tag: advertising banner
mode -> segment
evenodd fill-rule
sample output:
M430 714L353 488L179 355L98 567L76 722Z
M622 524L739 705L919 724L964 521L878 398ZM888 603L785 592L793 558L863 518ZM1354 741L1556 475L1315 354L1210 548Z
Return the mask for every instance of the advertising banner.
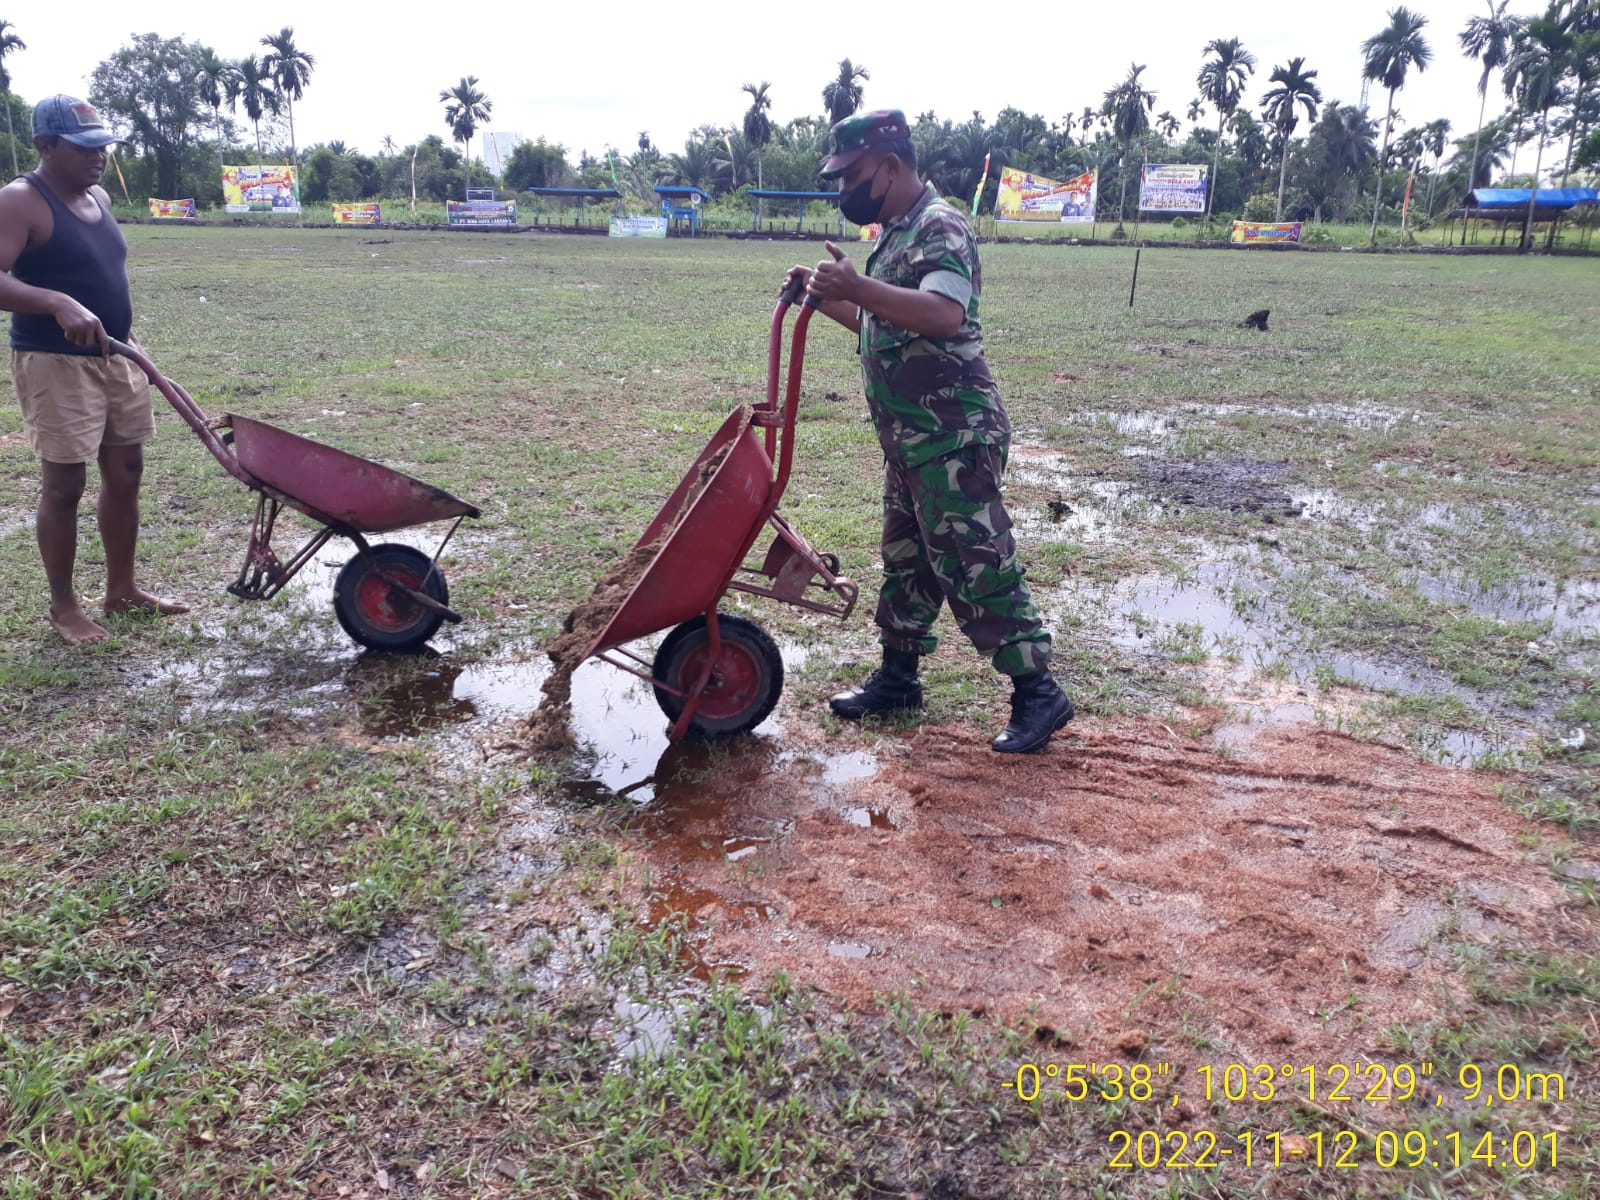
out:
M610 223L609 236L621 238L666 238L669 222L665 217L630 217L613 215Z
M231 213L260 213L296 215L301 211L296 167L287 165L225 166L221 169L226 212Z
M876 242L882 232L883 227L881 223L873 223L860 227L860 240L864 242Z
M1231 242L1248 244L1255 243L1263 244L1276 243L1298 243L1301 238L1302 222L1274 223L1236 221L1232 223L1230 238Z
M333 223L343 225L373 225L382 224L383 218L380 203L362 203L360 204L336 204L332 205Z
M517 204L516 200L494 201L476 201L447 201L447 222L450 226L471 227L507 227L517 225Z
M1007 167L1002 169L995 211L996 220L1008 222L1040 221L1088 224L1094 221L1097 187L1097 171L1091 171L1070 180L1058 181Z
M1140 212L1187 213L1204 213L1206 206L1206 191L1209 169L1206 165L1178 165L1146 163L1142 165L1139 206Z
M194 199L168 200L149 198L148 203L151 217L157 219L192 219L196 217L196 203Z

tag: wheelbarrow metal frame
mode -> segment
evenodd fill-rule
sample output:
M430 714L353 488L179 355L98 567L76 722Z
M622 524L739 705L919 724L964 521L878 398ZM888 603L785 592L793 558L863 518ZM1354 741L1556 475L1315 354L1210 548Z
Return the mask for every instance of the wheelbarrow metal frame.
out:
M801 298L805 282L797 278L785 287L772 316L769 335L767 388L764 402L756 408L750 425L763 431L763 447L769 470L774 470L765 499L755 509L732 565L702 612L707 632L707 651L704 664L681 689L655 677L651 662L607 635L650 576L650 567L585 654L643 679L657 689L683 699L684 706L669 730L669 739L679 741L692 727L723 647L717 609L730 590L768 597L808 610L847 619L859 596L859 585L840 572L837 556L818 552L777 510L792 470L796 422L808 325L817 306L805 303L792 327L781 405L779 391L782 362L782 333L788 310ZM775 538L758 564L745 562L763 529L771 528ZM837 600L816 599L816 592Z
M113 339L111 349L136 364L190 427L225 471L258 495L246 554L239 575L226 591L245 600L270 600L336 535L351 540L360 558L373 564L372 548L363 531L348 522L263 480L244 466L234 446L234 421L248 421L229 414L211 421L182 385L167 378L139 348ZM279 512L287 505L321 526L285 563L270 545ZM439 614L450 623L461 623L461 615L417 588L412 588L374 563L373 568L390 587L415 604ZM435 568L443 551L464 518L481 516L481 510L421 481L412 481L448 502L455 518L430 559L430 571ZM259 422L248 424L288 437L298 437ZM357 461L393 476L399 475L366 460Z

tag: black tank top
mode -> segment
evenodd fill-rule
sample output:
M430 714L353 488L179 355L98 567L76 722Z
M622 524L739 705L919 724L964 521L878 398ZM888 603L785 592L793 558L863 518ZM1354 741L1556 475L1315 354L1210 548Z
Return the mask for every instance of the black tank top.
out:
M126 266L127 244L108 206L96 195L103 216L93 225L76 216L34 172L22 176L43 196L53 213L53 236L43 246L19 255L10 274L23 283L69 295L98 317L111 338L126 341L131 330L132 314L131 295ZM9 343L14 350L97 356L98 347L78 347L67 341L53 315L13 313Z

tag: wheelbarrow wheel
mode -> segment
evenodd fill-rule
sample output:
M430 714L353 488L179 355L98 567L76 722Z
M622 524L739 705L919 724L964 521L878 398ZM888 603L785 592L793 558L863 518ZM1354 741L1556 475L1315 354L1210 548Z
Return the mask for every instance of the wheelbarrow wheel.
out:
M357 642L372 649L404 654L420 650L443 622L443 614L416 602L393 584L419 591L443 605L448 605L448 588L444 577L428 555L412 547L393 542L372 546L368 555L356 554L340 571L334 591L335 613L342 628Z
M756 624L738 616L718 615L720 650L689 729L705 738L727 737L751 731L771 714L782 692L784 666L776 643ZM653 676L657 683L654 696L669 720L677 721L686 704L686 697L665 688L686 692L693 685L710 656L710 637L704 615L679 624L663 641L653 663Z

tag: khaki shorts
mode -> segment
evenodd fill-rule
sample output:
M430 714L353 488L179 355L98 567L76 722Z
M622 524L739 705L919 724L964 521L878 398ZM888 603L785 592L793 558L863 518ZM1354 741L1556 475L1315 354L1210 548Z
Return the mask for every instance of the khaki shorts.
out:
M12 351L12 376L23 418L24 429L35 454L44 461L63 464L88 463L97 459L101 447L139 445L154 437L153 407L147 377L130 359L114 354L110 358L31 351Z

